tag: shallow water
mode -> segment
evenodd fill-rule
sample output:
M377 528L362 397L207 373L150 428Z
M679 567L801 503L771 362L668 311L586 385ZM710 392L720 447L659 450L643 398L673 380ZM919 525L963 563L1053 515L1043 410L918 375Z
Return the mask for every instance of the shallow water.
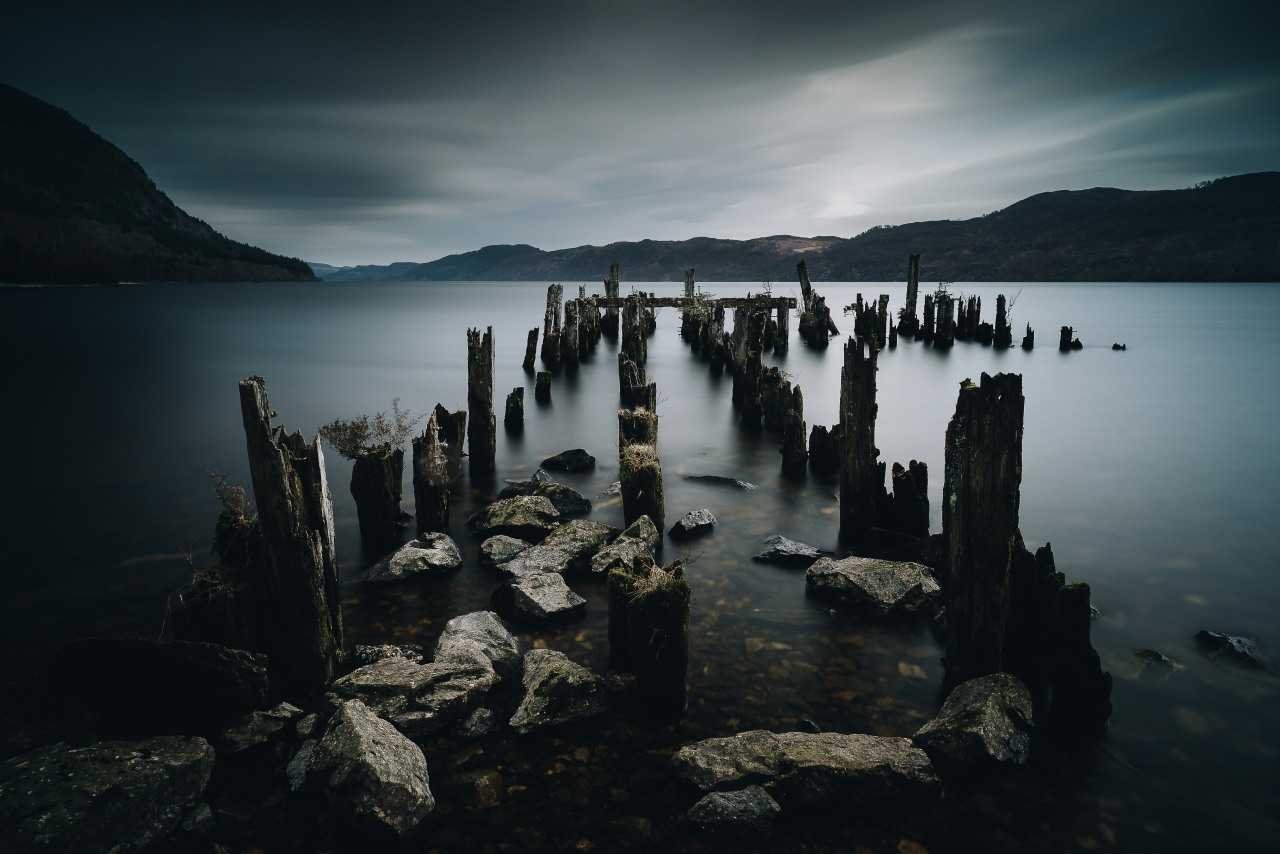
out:
M877 436L882 461L927 461L934 531L939 529L944 434L960 381L986 371L1022 372L1027 405L1020 523L1029 546L1052 540L1059 569L1091 584L1101 614L1092 638L1116 679L1113 720L1105 740L1087 749L1051 754L978 799L965 827L996 847L1197 849L1272 843L1280 829L1277 679L1201 659L1191 638L1201 628L1250 634L1269 652L1278 649L1277 443L1280 288L1263 285L953 285L982 297L990 321L998 292L1017 296L1012 315L1016 343L1028 321L1037 329L1037 350L999 352L967 342L943 354L906 341L880 358ZM495 326L499 478L526 476L547 455L581 445L600 460L594 474L559 476L597 502L593 517L621 525L618 499L597 498L616 477L616 346L607 339L577 373L556 377L551 407L538 407L520 365L527 329L542 325L542 283L393 285L236 285L0 290L9 481L5 496L3 635L11 689L42 651L77 634L158 631L164 595L187 578L186 555L206 561L216 509L208 471L248 482L235 380L263 374L280 423L308 433L336 417L389 408L466 407L465 326ZM808 719L824 729L908 735L935 709L942 675L938 645L926 627L883 628L805 598L802 573L750 562L760 539L774 532L834 550L838 520L832 483L784 483L775 436L742 433L735 424L728 377L716 379L678 337L678 314L667 308L649 345L648 371L659 387L660 441L670 522L689 509L708 506L720 519L715 534L686 545L666 542L662 559L684 558L693 590L690 711L680 726L654 731L612 720L446 763L503 774L505 803L482 816L445 805L437 817L444 839L486 845L520 828L527 847L608 843L647 819L659 827L675 804L656 793L673 744L753 728L795 728ZM350 642L409 641L431 644L449 616L487 606L496 579L476 563L477 545L460 521L494 486L470 483L452 530L469 560L453 578L393 589L347 585L344 602ZM804 390L807 423L831 424L836 417L841 348L811 352L797 339L793 317L791 351L779 363ZM586 617L566 627L526 635L603 672L607 659L603 586L582 579L572 584L590 602ZM348 578L363 568L346 461L329 452L340 560ZM904 286L817 284L832 308L884 292L900 307ZM501 400L516 385L528 386L524 437L509 439L501 427ZM1141 678L1134 648L1156 647L1185 666L1165 679ZM749 493L685 480L692 473L726 474L758 484ZM1066 355L1056 352L1057 327L1074 324L1087 349ZM925 826L919 835L931 848L948 847L946 834ZM754 285L706 285L719 296L743 294ZM677 295L681 286L663 282L643 289Z

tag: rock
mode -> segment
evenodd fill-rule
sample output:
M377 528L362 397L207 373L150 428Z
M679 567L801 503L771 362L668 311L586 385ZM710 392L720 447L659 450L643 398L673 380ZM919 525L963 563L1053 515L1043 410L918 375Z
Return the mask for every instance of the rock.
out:
M921 798L931 798L939 794L939 779L927 754L908 739L860 734L781 732L755 730L724 738L711 738L684 746L673 759L678 774L704 791L739 789L751 783L766 784L782 808L843 808L851 804L902 809L919 809Z
M604 498L621 496L621 481L614 481L603 491L601 492L599 497Z
M815 595L844 602L868 613L883 617L896 617L910 615L933 606L940 597L941 590L928 567L918 563L893 561L860 557L850 557L838 561L831 558L820 558L806 572L807 587Z
M330 704L336 706L349 699L357 699L411 737L418 738L431 734L464 717L483 700L500 679L489 662L473 657L467 660L416 664L405 659L391 658L360 668L334 682L329 695Z
M1251 669L1265 669L1265 664L1254 640L1248 637L1228 635L1223 633L1202 630L1196 634L1195 639L1202 650L1211 658L1224 658Z
M497 615L491 611L477 611L450 619L437 642L434 654L435 663L464 662L478 658L488 662L502 679L517 674L521 661L520 644Z
M298 720L295 728L298 738L305 739L311 739L320 721L318 713L309 713Z
M514 577L539 573L565 573L588 569L592 557L617 533L616 529L602 522L586 520L573 520L556 528L540 543L522 552L498 567L501 572Z
M763 540L764 549L753 556L752 560L796 568L807 568L823 555L816 547L789 539L780 535L772 535Z
M594 469L596 465L596 458L582 448L578 448L564 451L543 460L541 466L549 470L569 472L584 472Z
M669 534L673 539L682 540L710 532L716 524L716 520L710 509L701 508L687 513L670 529Z
M448 534L433 532L420 535L404 545L391 555L370 568L366 580L379 582L404 580L422 573L452 571L460 568L463 562L461 552Z
M659 532L648 516L641 516L610 544L602 548L592 557L590 569L593 575L607 574L612 568L623 566L631 566L642 556L651 558L658 542Z
M219 755L235 754L271 743L290 736L293 732L292 723L303 716L303 710L287 702L282 702L269 709L253 711L221 734L216 743Z
M357 699L340 703L320 740L308 749L300 763L295 756L293 777L307 787L320 790L341 821L353 831L401 837L417 826L436 806L430 790L427 763L421 749Z
M701 831L714 833L718 832L753 833L768 831L780 813L780 806L762 787L753 785L739 790L709 793L699 800L687 813L688 820Z
M402 645L356 645L351 653L347 658L347 663L354 668L359 667L389 658L396 657L407 659L415 663L421 663L425 658L425 653L422 647L414 644Z
M1134 652L1135 656L1144 662L1143 670L1151 668L1166 671L1182 670L1182 665L1168 656L1154 649L1139 649Z
M569 660L562 652L546 649L534 649L525 654L522 680L525 693L509 724L521 734L544 728L590 717L605 712L605 688L603 680L590 670Z
M730 486L746 491L754 490L757 487L752 483L729 477L717 475L693 474L685 474L684 479L697 482L707 483L715 485Z
M480 545L481 564L493 568L499 567L532 545L523 540L504 535L498 535L485 539Z
M1026 685L1008 673L997 673L968 680L958 685L951 691L937 715L918 730L912 739L942 768L973 768L996 763L1022 765L1028 759L1033 721L1031 695Z
M474 710L460 724L458 730L460 736L471 739L481 738L492 733L498 729L500 722L495 712L491 708L482 707Z
M106 736L148 736L160 734L213 735L246 714L265 706L268 690L267 659L262 655L206 643L94 638L71 642L57 653L50 671L50 683L55 689L70 726Z
M0 762L0 851L113 851L139 849L166 838L201 801L213 771L214 751L203 738L163 736L134 741L103 741L79 749L58 742Z
M516 576L511 582L500 587L495 591L491 600L493 607L513 619L527 623L542 624L570 617L584 611L587 601L569 588L562 575L557 572L531 572Z
M469 523L477 533L486 537L501 534L534 542L541 540L562 522L561 516L549 499L543 496L518 496L497 501L480 510L469 519Z
M525 480L507 480L507 485L498 495L498 499L529 495L541 495L549 499L561 515L568 517L585 515L591 512L592 506L591 501L575 489L552 479L544 470L538 469L532 478Z

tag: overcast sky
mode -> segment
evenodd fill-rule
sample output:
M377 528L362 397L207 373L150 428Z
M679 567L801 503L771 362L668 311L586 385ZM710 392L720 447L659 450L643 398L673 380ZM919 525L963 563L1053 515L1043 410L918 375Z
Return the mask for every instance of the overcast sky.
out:
M620 240L858 233L872 225L980 215L1038 191L1106 185L1138 189L1180 187L1225 174L1280 169L1280 2L1077 0L1067 3L895 0L881 3L597 2L448 3L305 5L290 13L230 6L186 16L163 10L106 11L48 2L7 16L0 32L0 79L65 108L133 156L177 203L230 236L282 253L337 264L424 260L493 243L530 243L547 249Z

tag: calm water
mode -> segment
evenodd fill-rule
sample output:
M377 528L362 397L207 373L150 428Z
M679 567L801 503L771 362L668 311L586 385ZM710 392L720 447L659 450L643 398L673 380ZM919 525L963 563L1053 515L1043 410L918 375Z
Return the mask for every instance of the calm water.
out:
M882 459L929 463L934 531L939 528L944 433L960 381L984 371L1021 372L1027 397L1021 527L1030 546L1051 540L1061 571L1091 584L1101 615L1092 636L1116 682L1112 725L1104 742L1066 757L1050 753L966 810L967 827L997 847L1182 849L1272 845L1280 829L1277 680L1199 658L1191 638L1201 628L1251 634L1267 652L1280 649L1280 544L1274 534L1280 466L1277 445L1280 287L1232 285L1028 285L953 287L982 295L988 321L998 292L1017 296L1012 318L1017 341L1027 321L1037 329L1037 350L1000 352L963 342L944 355L907 342L880 358L878 438ZM608 339L576 374L556 377L550 408L537 407L520 364L527 330L542 323L543 284L431 284L384 286L184 286L0 291L8 481L0 559L6 678L16 681L50 646L82 633L157 632L165 593L186 579L185 554L207 561L215 509L209 470L248 482L235 381L262 373L281 423L308 433L335 417L388 408L393 397L412 410L465 407L465 326L495 326L498 400L513 386L528 385L525 436L504 437L499 410L498 477L527 476L547 454L582 445L600 459L594 474L562 478L598 502L594 517L621 525L619 503L597 497L616 477L616 366ZM487 757L431 758L433 786L448 790L451 768L501 771L507 801L480 820L441 797L440 833L487 844L518 830L529 847L608 841L649 818L659 828L674 805L641 790L660 785L670 749L683 741L756 727L793 728L806 718L826 729L908 735L937 707L939 647L927 629L877 627L806 599L802 574L750 562L761 538L774 532L835 549L837 518L833 485L781 481L776 438L739 432L730 406L730 379L715 379L679 339L676 311L661 310L647 368L659 386L660 441L670 519L704 505L721 519L715 534L686 547L667 542L662 557L686 559L693 588L691 706L685 722L657 733L610 721L551 739L492 749ZM477 545L460 521L494 486L470 483L452 534L467 551L468 565L450 580L375 592L348 584L345 601L351 640L431 642L449 616L486 606L496 578L476 564ZM794 334L781 365L803 389L809 425L836 419L841 348L810 352ZM524 636L606 670L604 588L578 580L591 610L578 624ZM362 568L347 462L330 453L340 557L348 577ZM896 311L903 285L818 285L832 307L887 291ZM1185 665L1166 679L1140 678L1134 648L1156 647ZM691 473L727 474L759 484L748 494L683 480ZM1087 349L1066 356L1056 352L1057 326L1074 324ZM946 834L926 826L918 834L931 848L948 847ZM744 294L752 285L715 284L716 295ZM644 286L675 295L679 284Z

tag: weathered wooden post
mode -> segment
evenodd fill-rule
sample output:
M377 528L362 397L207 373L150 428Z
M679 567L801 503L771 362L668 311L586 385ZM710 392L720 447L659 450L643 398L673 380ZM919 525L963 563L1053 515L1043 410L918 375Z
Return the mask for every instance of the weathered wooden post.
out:
M623 383L622 369L624 356L635 364L642 372L647 362L647 346L642 326L643 320L643 297L633 293L625 302L622 312L622 329L619 353L619 370L620 388Z
M468 329L468 403L470 418L467 434L470 472L474 476L492 474L496 469L496 423L494 411L494 366L493 361L494 347L492 327L488 327L482 335L479 329Z
M923 326L916 336L922 339L927 346L931 346L934 339L935 331L935 308L933 295L927 293L924 299L923 318Z
M535 402L545 405L551 403L551 375L549 371L537 372L535 379Z
M434 411L429 418L423 434L412 439L413 483L415 502L416 530L419 535L431 532L447 532L449 528L450 490L450 478L445 448L441 441L439 423Z
M524 358L522 366L526 373L532 373L535 369L535 360L537 352L538 336L539 329L536 328L529 330Z
M1063 326L1060 331L1059 352L1066 352L1083 349L1083 345L1079 339L1075 337L1073 328L1069 326Z
M928 473L925 462L911 460L906 468L895 461L891 471L893 492L892 496L893 526L896 530L917 537L928 537L929 531Z
M523 432L524 422L524 387L520 386L513 389L506 398L504 418L504 427L509 434L519 434Z
M1024 408L1021 375L1001 373L993 377L983 373L978 386L967 380L961 384L956 410L947 428L943 501L943 534L946 548L947 670L957 681L1003 670L1005 627L1009 611L1009 573L1014 548L1020 537L1018 530Z
M619 444L620 452L630 445L650 445L656 447L658 420L655 412L647 407L639 406L633 408L623 408L618 410L619 428Z
M559 369L561 362L561 304L563 288L560 284L556 283L548 287L546 306L544 312L543 340L541 355L541 360L546 367L553 372Z
M997 303L993 342L995 348L1006 349L1012 347L1012 333L1010 324L1008 320L1007 303L1005 295L1000 293L997 298Z
M889 324L889 341L888 343L889 349L896 349L898 341L898 329L897 325Z
M783 438L781 451L782 455L782 472L785 477L792 479L803 479L807 462L806 435L806 426L803 414L803 397L800 387L796 386L792 391L790 403L784 419Z
M759 382L759 397L765 430L779 434L783 429L783 422L790 403L791 389L790 382L784 380L778 368L772 367L761 372Z
M918 330L919 320L917 314L917 309L919 278L919 266L920 256L917 252L909 255L909 267L905 305L901 312L899 322L899 331L903 334L914 336Z
M620 480L625 521L628 526L633 523L641 516L647 515L660 531L664 529L664 497L661 466L655 444L633 444L621 449Z
M354 459L350 490L356 505L362 544L367 555L380 556L396 548L399 543L404 455L403 448L374 450L364 453Z
M691 592L679 560L667 567L647 566L647 574L629 576L632 583L626 592L627 659L637 678L637 692L651 715L665 718L678 717L685 711L687 704L687 678L689 658L689 621Z
M1031 351L1034 347L1034 332L1029 322L1026 326L1026 332L1021 343L1021 348L1025 351Z
M875 314L875 333L876 349L881 350L885 349L888 337L887 331L889 315L888 308L889 294L881 294L878 298Z
M579 336L580 332L579 313L579 303L575 300L569 300L564 305L564 324L561 341L561 363L568 367L576 367L579 361L580 351Z
M777 305L776 310L776 330L774 346L774 353L780 355L786 353L789 348L789 325L790 309L784 305Z
M809 469L813 474L823 479L834 480L838 477L841 465L841 429L839 423L830 429L824 425L814 425L810 432L808 445Z
M578 304L579 326L579 360L584 359L597 345L601 336L599 311L593 299L588 298L585 285L580 285L579 290Z
M611 338L617 338L619 331L619 316L618 309L611 305L605 308L605 314L601 322L601 326L603 333ZM620 267L616 262L611 264L608 277L603 282L606 298L616 299L619 295Z
M308 443L298 434L271 427L271 410L263 378L254 376L240 381L239 391L251 477L265 546L264 623L272 688L285 696L303 697L315 694L331 681L343 646L343 626L331 496L327 481L323 452L318 437Z
M840 541L855 542L871 528L877 526L886 503L884 466L877 461L878 453L875 443L877 353L870 342L852 336L846 340L841 380L840 423L843 443L840 459Z
M438 402L433 410L437 421L439 437L444 444L444 449L451 481L457 481L461 476L462 471L461 467L462 451L467 425L467 410L451 412Z
M933 347L940 349L949 349L953 346L955 338L955 321L954 300L950 294L940 293L935 296L936 331L934 336Z
M717 303L712 311L712 321L709 327L708 343L704 344L704 350L709 356L711 373L716 376L722 374L727 358L727 349L725 343L726 336L724 330L726 313L723 304Z

